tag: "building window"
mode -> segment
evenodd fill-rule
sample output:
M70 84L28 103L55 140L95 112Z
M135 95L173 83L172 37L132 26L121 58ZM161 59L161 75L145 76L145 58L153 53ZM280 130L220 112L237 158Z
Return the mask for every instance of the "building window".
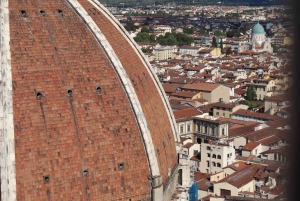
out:
M222 128L222 135L225 135L225 130L226 129Z
M205 126L204 129L204 133L207 133L207 126Z
M221 155L219 155L218 154L217 159L221 159Z
M205 161L207 162L207 167L210 167L210 165L209 161Z
M190 124L188 124L187 127L187 131L190 132Z
M212 147L208 146L207 145L206 150L211 150L211 148Z
M216 115L219 115L219 112L216 112Z
M181 125L180 128L180 133L183 133L183 125Z
M198 153L198 150L194 150L193 153L194 151L194 155L195 157Z
M225 113L223 113L223 117L225 117Z
M229 116L231 119L232 115L232 114L230 114Z
M217 167L221 167L221 164L219 163L217 163Z
M212 166L214 166L215 168L216 164L215 162L214 162L212 162Z
M211 128L212 134L213 136L215 133L214 127Z
M212 158L216 158L216 154L214 154L213 153Z
M210 153L207 153L207 157L210 157Z

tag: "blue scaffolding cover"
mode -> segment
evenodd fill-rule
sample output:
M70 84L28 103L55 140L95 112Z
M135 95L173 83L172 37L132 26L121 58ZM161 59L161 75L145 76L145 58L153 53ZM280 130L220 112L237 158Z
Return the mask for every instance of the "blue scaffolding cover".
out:
M192 201L198 201L198 183L194 183L189 190L189 200Z

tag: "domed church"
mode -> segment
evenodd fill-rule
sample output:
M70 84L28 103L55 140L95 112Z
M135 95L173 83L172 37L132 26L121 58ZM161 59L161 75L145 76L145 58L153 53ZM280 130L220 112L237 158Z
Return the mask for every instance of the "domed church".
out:
M67 201L124 200L128 201L143 200L169 200L176 186L179 166L177 149L180 139L175 128L176 123L169 103L161 85L150 65L137 45L122 26L98 0L28 0L24 1L14 0L0 0L1 28L0 32L1 64L1 102L0 111L1 117L0 130L1 200L10 201L51 201Z
M266 37L266 34L264 29L262 25L259 24L259 21L252 29L251 37L251 41L239 44L238 52L242 52L250 50L254 52L265 52L273 53L273 48L271 47L271 43L269 38Z

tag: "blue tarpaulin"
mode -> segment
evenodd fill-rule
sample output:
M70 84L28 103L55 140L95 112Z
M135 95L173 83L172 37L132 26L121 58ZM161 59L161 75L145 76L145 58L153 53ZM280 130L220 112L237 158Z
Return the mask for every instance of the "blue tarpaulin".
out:
M198 201L198 183L194 183L189 190L189 200L192 201Z

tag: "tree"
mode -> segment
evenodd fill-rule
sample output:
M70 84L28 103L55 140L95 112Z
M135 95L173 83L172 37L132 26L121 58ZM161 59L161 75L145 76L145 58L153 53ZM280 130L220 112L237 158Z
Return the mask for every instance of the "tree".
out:
M145 32L142 33L141 31L140 34L139 32L135 38L134 36L134 40L137 42L149 42L150 40L150 38L149 33Z
M185 45L189 45L194 41L193 37L191 37L185 34L181 33L166 33L165 36L159 36L156 41L161 45L176 45L180 46Z
M144 52L142 53L152 53L153 51L153 49L147 48L142 47L144 48L140 49Z
M253 87L251 86L250 85L247 89L246 95L247 93L247 99L248 101L252 101L256 99L257 97L256 93Z
M247 29L245 27L241 26L241 28L240 26L238 30L240 30L238 31L244 34L245 36Z
M214 36L219 36L217 37L222 36L226 36L226 34L220 30L217 30L214 32Z
M222 39L221 37L220 42L221 55L222 54L224 54L223 44Z
M137 31L135 30L139 28L140 27L133 25L125 25L124 28L128 31Z
M241 36L240 31L239 31L236 29L232 30L228 30L230 31L226 32L227 37L231 38L232 37L240 37Z
M212 42L212 47L217 47L217 44L216 39L217 38L213 37Z
M150 42L155 42L156 40L155 39L155 35L150 35Z
M272 43L271 44L272 49L273 47L273 52L276 53L279 49L279 48L276 44Z
M226 50L226 56L230 55L231 54L232 54L231 48L229 46Z
M141 29L141 33L142 32L150 33L150 30L148 28L144 27Z
M189 34L193 34L194 32L193 28L191 28L183 27L182 30L183 28L183 33Z
M198 31L197 31L199 35L206 35L206 30L205 29L201 27Z

